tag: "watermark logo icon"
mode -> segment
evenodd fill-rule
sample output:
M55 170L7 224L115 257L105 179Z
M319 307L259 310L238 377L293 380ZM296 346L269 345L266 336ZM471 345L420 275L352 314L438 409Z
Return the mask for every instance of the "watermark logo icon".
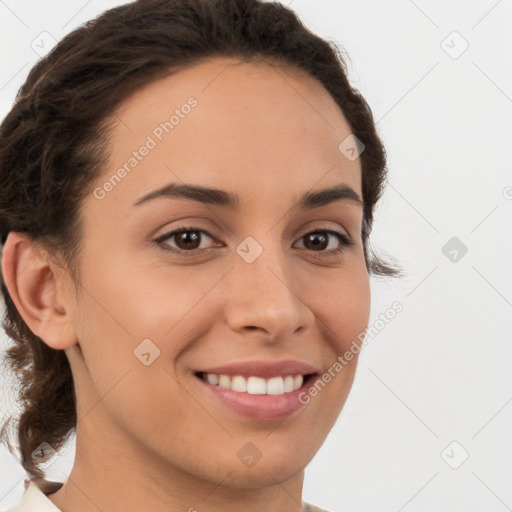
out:
M261 451L251 442L247 442L237 453L237 455L240 461L249 468L253 467L257 462L261 459L262 455Z
M46 469L50 465L49 462L54 456L57 452L47 442L43 442L33 451L31 455L33 460L37 462L38 466L42 468L42 469Z
M457 441L452 441L449 445L445 447L441 453L441 457L449 467L453 469L457 469L469 458L469 454L467 450Z
M449 56L453 59L457 59L469 48L469 44L467 40L457 31L452 31L441 43L441 47L445 52Z
M351 134L347 137L339 144L338 149L348 160L352 161L356 160L365 149L365 146L363 142L353 134Z
M247 263L251 263L258 257L262 254L263 250L261 246L252 236L247 237L237 246L236 251Z
M57 43L56 39L50 34L46 31L43 31L31 41L31 48L36 52L39 57L43 57L50 52L50 51Z
M441 248L442 252L448 259L454 263L458 263L468 252L468 248L459 238L454 236Z
M153 343L150 339L145 339L134 349L134 355L146 366L150 365L159 357L161 352L157 345Z

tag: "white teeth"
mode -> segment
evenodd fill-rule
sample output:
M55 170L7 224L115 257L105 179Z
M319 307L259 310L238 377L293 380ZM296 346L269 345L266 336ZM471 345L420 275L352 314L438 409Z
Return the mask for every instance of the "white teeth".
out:
M213 374L207 374L207 379L209 383L215 385L219 384L219 378L217 375Z
M229 389L230 389L231 385L231 383L230 378L226 375L220 375L219 378L219 385L224 388Z
M284 391L286 392L290 392L294 390L294 380L293 376L289 375L290 376L286 376L284 380Z
M265 379L258 377L252 376L247 379L247 392L250 394L266 394L266 384Z
M238 392L247 392L247 383L245 379L243 377L239 376L234 376L231 381L231 389Z
M267 384L267 394L271 395L275 395L284 394L284 382L283 378L278 376L279 377L275 377L268 379Z
M241 375L231 377L227 375L206 374L202 374L203 380L207 380L210 384L215 385L238 392L246 392L250 394L260 394L279 395L291 392L298 389L302 386L304 380L303 375L290 375L283 377L279 376L266 379L259 377L251 376L247 379Z

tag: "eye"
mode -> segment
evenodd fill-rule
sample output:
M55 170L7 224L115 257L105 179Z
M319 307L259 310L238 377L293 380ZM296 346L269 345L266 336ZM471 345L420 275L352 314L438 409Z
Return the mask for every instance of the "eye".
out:
M199 234L203 234L212 240L212 236L206 231L193 226L179 226L178 228L159 237L154 241L164 250L175 252L190 252L194 253L196 250L205 249L200 247L200 243L204 237ZM175 238L175 242L179 247L168 249L169 244L164 242L164 241Z
M302 236L300 240L306 240L305 248L311 249L315 252L321 252L326 253L329 255L336 255L344 251L348 247L354 245L355 242L346 234L339 231L326 228L319 228L314 231L308 233ZM329 246L329 235L334 236L338 241L340 245L339 247L329 250L317 250L318 248L323 249Z
M157 238L154 242L163 250L178 253L187 253L194 254L202 249L208 249L200 246L204 236L213 240L213 237L206 231L200 228L193 226L179 226L179 227ZM302 236L300 240L306 240L305 248L317 252L325 253L329 255L335 255L340 253L350 246L354 245L355 242L345 233L326 228L319 228ZM329 250L325 250L329 245L331 236L335 238L340 245ZM171 239L175 240L175 246L166 242Z

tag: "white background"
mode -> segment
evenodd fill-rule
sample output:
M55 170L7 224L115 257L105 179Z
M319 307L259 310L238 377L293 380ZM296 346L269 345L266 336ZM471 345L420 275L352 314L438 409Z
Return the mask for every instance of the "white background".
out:
M512 280L512 169L509 156L512 132L512 1L461 1L293 0L289 4L315 33L340 43L349 53L349 76L370 104L388 153L389 185L376 214L372 245L400 260L408 274L400 280L372 279L372 323L397 300L405 309L365 346L352 392L335 427L307 469L303 499L336 512L433 511L439 512L476 511L499 512L512 509L512 381L511 376ZM2 49L0 84L0 114L3 119L26 75L38 58L31 45L44 30L58 40L81 23L122 2L89 0L51 1L4 0L0 2L0 45ZM7 509L21 498L25 473L5 449L0 449L0 509ZM69 446L52 466L48 478L63 481L72 468L74 446ZM454 263L441 249L454 236L469 249ZM15 407L3 381L1 408L12 413ZM470 456L458 469L450 468L459 462L464 449ZM469 47L460 55L466 40Z

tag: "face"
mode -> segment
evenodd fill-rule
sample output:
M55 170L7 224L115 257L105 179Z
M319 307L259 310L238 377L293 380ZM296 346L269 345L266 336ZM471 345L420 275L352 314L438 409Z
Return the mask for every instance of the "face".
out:
M352 131L328 92L316 80L295 71L217 58L148 85L129 98L117 112L108 168L81 207L84 241L80 259L80 298L74 307L73 319L78 345L67 348L79 396L78 435L89 439L88 450L100 449L106 438L148 466L163 465L203 479L241 487L261 486L288 479L302 471L320 447L343 407L354 378L357 356L340 370L334 370L338 356L343 356L369 324L370 290L361 237L362 205L345 197L304 206L298 203L303 195L338 186L350 187L361 198L361 159L348 160L337 147ZM286 360L309 363L318 374L305 384L312 384L331 370L331 378L313 394L301 394L303 404L286 415L266 412L263 400L250 414L230 405L195 374L199 370L248 361L278 362ZM213 188L237 197L237 208L223 201L203 201L170 193L143 200L149 194L171 184ZM243 393L250 400L257 398L253 393Z

